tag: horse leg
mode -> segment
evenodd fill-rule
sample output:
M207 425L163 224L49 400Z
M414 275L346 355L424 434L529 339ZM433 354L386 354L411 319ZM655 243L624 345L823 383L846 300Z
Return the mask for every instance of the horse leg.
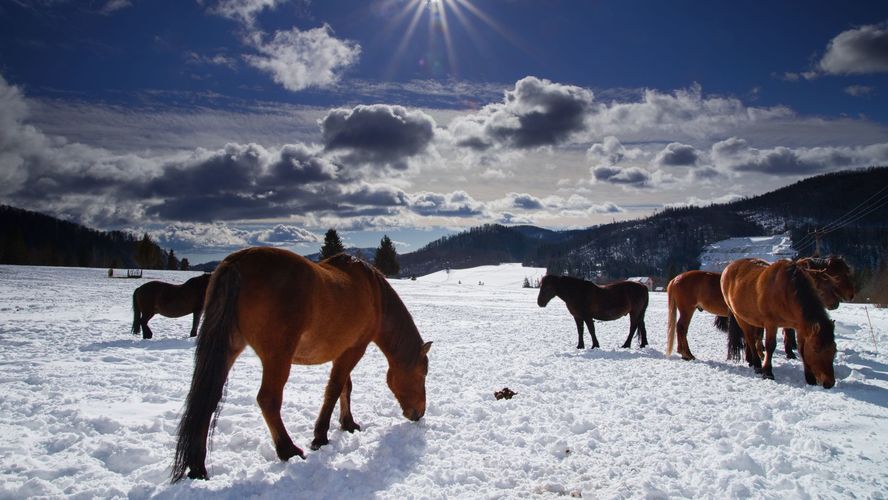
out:
M629 334L626 340L622 346L622 348L630 348L632 339L635 333L638 328L638 325L635 317L630 315L630 327Z
M765 338L765 356L762 376L763 378L773 380L774 378L772 367L773 354L776 348L776 339L778 328L774 326L771 326L766 329Z
M784 346L785 354L787 359L796 359L796 355L793 351L798 347L796 340L796 333L794 329L788 328L784 328Z
M647 346L648 344L646 332L646 328L643 316L639 321L638 326L638 331L640 336L641 342L640 347L643 348Z
M350 378L350 374L352 370L363 355L367 345L365 344L347 350L333 361L329 380L324 395L324 401L315 424L314 433L314 438L310 446L313 451L329 443L327 435L332 414L337 399L341 398ZM346 414L350 417L350 407Z
M349 375L340 396L340 416L339 420L341 429L351 433L355 431L360 431L361 427L354 420L351 412L350 399L352 388L352 383L350 375Z
M584 349L583 328L583 319L579 317L575 317L575 321L578 335L578 343L576 347L578 349Z
M594 323L594 319L590 319L585 321L586 324L593 342L592 349L600 347L595 331Z
M291 365L290 360L283 356L261 358L263 369L261 386L257 396L257 401L261 409L263 416L270 431L272 439L275 444L276 453L280 460L285 461L296 455L305 458L303 451L294 444L283 423L280 412L283 399L283 389L289 377Z
M140 322L142 330L143 339L150 339L153 337L153 333L148 326L148 321L155 315L152 313L143 313Z
M190 333L190 337L194 337L197 335L197 331L202 311L200 308L193 313L193 319L192 328Z
M680 311L678 320L676 326L678 341L678 351L683 360L692 360L696 359L691 352L689 346L687 339L687 334L690 321L694 314L695 309L691 308L688 312Z
M735 317L736 322L743 332L746 359L749 366L753 368L755 373L762 373L762 361L755 347L756 343L756 333L757 329Z

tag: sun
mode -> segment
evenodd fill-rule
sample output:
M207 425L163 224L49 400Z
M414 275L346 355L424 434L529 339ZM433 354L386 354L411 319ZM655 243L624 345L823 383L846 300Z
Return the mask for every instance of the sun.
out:
M386 32L395 32L406 22L406 27L390 62L387 76L391 78L403 62L406 49L414 37L421 20L425 17L428 27L428 55L415 62L429 71L445 72L451 77L458 77L459 67L451 30L451 19L455 20L467 35L470 41L480 49L484 39L482 32L477 29L475 21L480 21L482 28L496 33L520 48L515 37L482 10L473 4L472 0L407 0L401 10L388 22ZM440 47L443 40L445 60L435 54L434 47Z

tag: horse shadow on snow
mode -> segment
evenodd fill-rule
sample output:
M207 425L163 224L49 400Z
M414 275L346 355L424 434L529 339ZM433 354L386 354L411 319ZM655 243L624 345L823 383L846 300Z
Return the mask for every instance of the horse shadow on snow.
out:
M156 339L149 341L144 341L140 339L126 339L98 342L85 345L79 348L80 351L85 352L101 351L107 349L118 348L148 350L170 350L193 349L195 344L193 338L184 337L186 338L176 338Z

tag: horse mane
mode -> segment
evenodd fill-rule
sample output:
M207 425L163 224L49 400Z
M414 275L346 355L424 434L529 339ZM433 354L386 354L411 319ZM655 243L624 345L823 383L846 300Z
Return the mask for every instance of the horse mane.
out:
M377 269L367 266L374 273L380 291L381 313L381 327L379 341L385 344L388 351L387 355L399 363L409 367L418 361L423 342L412 316L397 293L385 277Z
M830 328L822 328L826 324L831 324L831 321L820 299L812 279L802 267L794 263L786 267L790 280L796 291L796 297L801 308L804 320L813 323L821 324L820 333L822 342L834 342L834 329Z

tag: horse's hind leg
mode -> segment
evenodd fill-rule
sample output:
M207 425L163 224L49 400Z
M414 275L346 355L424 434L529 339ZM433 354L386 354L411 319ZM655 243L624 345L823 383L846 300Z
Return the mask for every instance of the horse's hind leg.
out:
M774 380L772 365L773 354L776 348L776 337L778 328L773 326L766 329L765 338L765 358L764 360L762 378Z
M583 336L584 334L583 319L579 317L574 317L575 321L577 330L578 338L578 342L576 348L579 349L584 349L584 340Z
M366 344L349 349L333 361L329 380L324 395L324 400L315 425L314 438L311 444L311 449L316 450L329 443L327 435L332 414L336 401L341 398L343 392L349 384L351 371L364 354L366 348ZM350 415L350 390L349 393L349 407L346 414Z
M257 398L258 402L274 443L277 456L284 461L296 455L305 458L303 451L295 445L286 430L282 420L280 411L283 399L283 389L288 379L291 366L290 360L280 356L271 359L267 358L262 358L263 369L261 386Z
M794 351L798 346L796 340L796 333L794 329L788 328L784 328L784 346L785 354L787 359L796 359L796 355Z
M190 333L190 337L194 337L197 335L197 331L202 311L199 309L193 313L193 319L192 328Z
M640 337L641 342L640 347L644 348L648 345L645 322L643 316L638 323L638 330Z
M361 427L354 420L351 411L350 402L350 398L352 390L352 383L350 374L340 395L340 416L339 420L341 429L351 433L355 431L360 431Z
M594 319L585 320L585 325L587 325L589 332L593 342L592 349L601 347L600 345L595 332Z
M695 309L690 307L690 310L686 312L682 310L679 311L679 318L676 325L677 338L678 342L678 351L683 360L692 360L696 359L691 352L688 344L687 335L690 321L694 314Z
M143 339L150 339L153 337L153 333L149 327L148 322L154 315L153 313L149 314L143 312L142 316L140 320L140 323L142 330Z

